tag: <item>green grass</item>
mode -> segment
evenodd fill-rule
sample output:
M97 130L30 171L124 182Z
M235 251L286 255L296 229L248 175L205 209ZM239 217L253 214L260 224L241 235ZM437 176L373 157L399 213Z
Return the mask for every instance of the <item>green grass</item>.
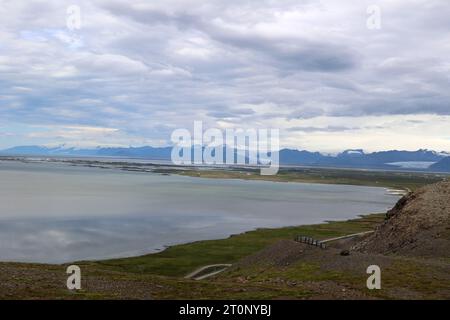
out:
M0 273L0 282L11 283L10 287L18 288L8 294L0 292L0 297L21 299L38 298L59 299L119 299L124 298L183 299L298 299L319 297L331 290L338 297L343 287L367 297L392 299L393 298L441 298L448 297L448 280L445 263L402 257L390 257L382 269L382 290L368 290L365 286L367 276L365 272L366 264L358 262L330 267L325 264L328 258L312 255L286 265L277 265L258 263L248 265L236 266L214 278L198 281L183 279L183 276L197 268L208 264L225 263L233 263L260 250L281 239L290 239L299 234L321 239L333 237L370 230L384 220L385 214L374 214L351 220L294 227L256 230L221 240L204 241L174 246L160 253L147 255L140 257L77 263L83 271L83 290L75 293L65 290L65 266L29 264L0 263L0 268L13 270L14 278ZM351 256L343 258L336 251L336 259L351 259ZM94 284L100 280L109 285L99 284ZM122 287L124 291L117 290Z
M151 274L167 276L183 276L200 267L211 264L228 263L234 263L242 258L252 254L281 239L292 239L298 234L312 237L318 240L371 230L384 219L385 214L374 214L353 220L294 227L271 229L260 229L233 236L226 239L202 241L170 247L163 252L130 258L100 261L95 264L116 270L145 274Z

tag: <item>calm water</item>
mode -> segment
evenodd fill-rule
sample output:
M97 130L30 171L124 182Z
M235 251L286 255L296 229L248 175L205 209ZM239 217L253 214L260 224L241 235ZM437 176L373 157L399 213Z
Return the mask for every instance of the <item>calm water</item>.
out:
M231 180L202 179L178 176L165 176L148 173L135 173L116 170L78 167L52 163L30 164L0 161L0 261L21 261L57 263L85 259L98 259L129 256L158 251L169 245L204 239L216 239L260 227L275 227L315 223L324 221L352 218L360 214L386 211L397 201L396 197L387 194L384 188Z

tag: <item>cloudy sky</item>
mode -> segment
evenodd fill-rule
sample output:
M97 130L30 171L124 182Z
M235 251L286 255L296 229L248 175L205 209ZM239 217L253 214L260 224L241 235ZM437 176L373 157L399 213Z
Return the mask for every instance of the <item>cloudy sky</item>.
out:
M450 3L446 0L254 0L244 0L84 1L50 1L0 0L0 149L16 145L28 145L113 146L168 145L171 132L178 128L192 128L194 119L204 121L205 127L230 128L280 128L282 146L328 152L358 147L367 150L405 149L412 150L422 148L450 151ZM76 19L79 7L81 20Z

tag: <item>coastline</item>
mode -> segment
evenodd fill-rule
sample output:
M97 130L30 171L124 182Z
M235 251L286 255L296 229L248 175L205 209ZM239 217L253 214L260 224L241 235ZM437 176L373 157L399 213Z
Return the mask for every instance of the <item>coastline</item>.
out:
M22 262L8 261L0 261L0 264L35 265L50 266L66 266L74 264L81 265L97 264L105 266L112 265L129 260L133 260L146 259L163 255L172 255L172 251L185 251L186 248L198 247L205 248L212 244L214 245L223 244L236 241L240 242L241 238L250 238L255 239L255 236L263 236L270 239L258 239L258 242L265 244L272 242L273 240L286 239L292 238L300 232L305 231L305 234L312 236L320 240L334 236L339 237L351 233L370 231L372 226L384 220L385 213L374 213L370 214L359 215L351 219L324 221L320 223L288 226L276 228L257 228L228 236L224 238L205 240L200 240L168 246L158 252L149 253L135 256L109 259L98 259L75 261L57 264L51 263ZM257 251L254 247L249 250L252 253ZM180 272L179 276L184 275ZM163 271L161 275L165 275Z
M374 255L353 253L348 257L342 256L339 243L333 243L324 250L303 245L292 240L300 234L320 240L373 230L384 221L386 214L368 214L355 219L302 226L254 230L231 236L225 239L199 241L170 247L159 253L129 258L97 261L84 261L74 262L82 269L82 289L75 292L66 289L65 284L67 279L66 270L69 264L0 263L0 299L155 299L159 300L172 299L341 299L401 299L405 293L417 298L445 299L449 297L442 284L448 277L448 268L439 261L425 260L412 257ZM384 290L368 292L364 285L367 277L365 270L368 264L374 263L383 267ZM233 264L228 270L202 280L186 279L185 276L202 267L216 264ZM417 278L411 283L410 273L416 274Z
M274 249L281 245L275 252L290 251L289 246L295 246L293 239L300 235L320 240L340 237L373 230L385 220L386 213L363 215L353 219L326 222L317 224L290 226L278 228L261 228L232 235L222 239L197 241L170 246L159 252L130 257L101 260L77 261L61 264L52 264L0 262L0 299L165 299L197 299L201 298L220 299L273 299L289 297L297 299L307 299L320 297L324 294L337 299L349 297L342 289L352 288L351 297L360 297L371 298L372 296L358 290L358 283L365 283L366 276L359 269L351 271L352 277L343 269L346 265L339 253L341 249L331 247L319 252L324 257L307 255L291 266L273 267L266 268L264 261L257 258L262 252L269 251L271 260ZM384 278L396 285L408 283L407 279L399 278L397 270L404 270L407 275L412 269L420 273L424 267L419 260L400 257L377 257L365 255L354 257L361 260L351 268L355 268L360 264L379 259L382 265L387 258L395 267L384 272ZM428 180L414 177L404 180L396 178L376 183L376 187L384 187L385 191L397 197L414 187L426 184ZM76 264L81 268L83 275L83 290L75 293L65 289L66 269L69 264ZM221 264L234 265L229 270L204 280L185 279L185 276L204 266ZM418 279L426 284L419 283L415 289L421 292L428 292L431 275L423 274ZM289 173L282 176L281 182L304 182ZM337 271L330 271L323 265L324 261L339 263ZM396 294L384 293L374 294L380 298L395 298ZM315 285L329 286L332 282L332 287L322 294ZM349 177L335 180L340 184L348 181ZM358 181L357 185L361 185L369 175ZM288 282L278 282L279 277L286 278ZM325 172L335 179L334 172ZM309 176L315 179L316 170ZM440 290L439 285L432 282L433 286ZM293 281L298 285L285 285ZM303 250L300 243L297 250ZM439 265L436 270L441 274ZM248 267L247 261L253 261ZM255 276L261 274L266 276Z
M118 170L103 170L96 168L76 168L64 165L12 164L2 166L1 176L6 180L14 178L15 182L8 185L9 190L17 190L18 197L26 184L39 185L41 190L34 191L30 186L26 192L48 199L53 206L60 209L67 208L58 205L63 198L69 200L67 210L55 210L46 212L45 220L39 221L31 219L20 224L14 221L19 215L14 216L10 222L5 219L14 215L6 206L2 209L6 230L2 235L6 240L2 253L3 260L30 262L64 263L69 261L92 260L132 257L155 252L167 245L183 244L198 240L223 239L231 235L258 228L273 228L320 223L324 221L350 219L364 213L383 212L394 204L397 198L387 195L384 188L333 184L325 185L306 183L292 183L265 181L239 181L231 179L218 180L174 175L167 177L156 174L129 173ZM182 204L176 214L170 215L170 203L180 195L188 195L197 203L195 211ZM27 228L33 228L34 234L43 236L23 249L8 239L20 240ZM146 199L146 206L136 206L144 209L145 216L133 213L134 207L120 204L121 199ZM91 205L86 207L82 202L73 207L72 192L81 193L80 200L98 197L98 210ZM150 206L155 196L160 194L164 197L158 199L165 207ZM18 202L16 211L33 213L35 208L23 208ZM65 238L75 244L70 248L56 240ZM69 192L60 193L57 186L70 185ZM110 185L115 192L124 190L122 198L108 191ZM80 222L65 223L66 216L75 221ZM150 186L143 189L135 190L136 186ZM200 191L191 194L187 188ZM84 212L92 212L92 216L86 217ZM229 203L241 199L238 205ZM338 204L341 193L345 195ZM16 178L20 172L21 181ZM4 195L8 195L8 190L4 190ZM93 189L87 185L98 186ZM274 202L266 203L270 198ZM60 181L59 185L51 182ZM154 192L152 197L147 192ZM47 236L47 230L52 232Z
M171 243L169 246L165 245L158 250L148 252L142 251L144 253L138 255L134 254L126 255L113 258L104 258L100 259L104 261L120 259L130 259L165 252L169 248L180 246L200 241L218 241L226 239L228 235L223 238L213 238L202 240L189 240L185 242L184 241L173 245ZM398 187L384 187L384 190L390 195L397 197L401 197L412 190L406 185L400 188ZM252 180L260 180L272 182L282 182L305 183L315 183L308 179L302 180L296 178L289 175L288 179L282 179L279 181L274 181L266 179L249 179ZM200 175L201 178L220 178L228 180L231 179L236 179L236 177L223 177L215 175L218 171L207 170L203 170L200 172L206 174L206 176ZM373 187L373 184L368 184L362 183L360 184L347 184L351 186L364 186ZM291 228L300 227L297 224L286 224L283 228ZM259 231L258 226L256 229L251 228L242 232L245 233ZM347 181L333 181L336 183L327 183L331 185L340 185ZM239 172L239 178L247 180L248 176ZM88 261L100 261L93 257ZM394 183L383 182L383 185L389 185ZM236 234L230 234L230 238L236 236ZM263 227L263 230L272 228L270 227ZM383 186L377 183L376 187L381 187ZM358 213L355 217L360 216L362 213ZM207 176L212 173L213 177ZM184 175L191 176L190 174L181 174ZM325 223L327 221L321 220ZM342 221L344 220L340 219L338 220ZM316 223L320 225L320 222ZM80 261L79 259L74 261ZM276 229L280 227L275 227ZM192 176L196 177L196 175Z

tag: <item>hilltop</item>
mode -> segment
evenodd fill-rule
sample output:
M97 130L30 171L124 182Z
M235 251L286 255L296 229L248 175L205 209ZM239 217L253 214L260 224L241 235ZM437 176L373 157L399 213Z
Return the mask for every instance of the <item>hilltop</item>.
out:
M374 234L355 246L356 250L370 253L393 254L398 254L411 256L434 257L450 257L450 181L446 180L441 182L423 187L401 199L394 208L389 211L386 216L386 221L377 228Z

